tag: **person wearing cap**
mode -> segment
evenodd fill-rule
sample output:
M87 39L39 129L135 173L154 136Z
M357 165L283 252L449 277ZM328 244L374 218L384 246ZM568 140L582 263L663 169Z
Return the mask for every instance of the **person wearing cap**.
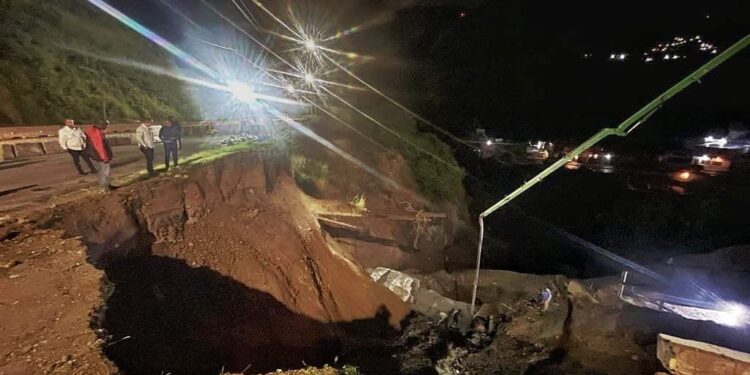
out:
M90 172L95 174L96 170L86 150L86 137L84 133L79 127L75 126L75 123L73 119L67 119L64 121L64 125L58 132L58 139L60 147L70 155L76 169L80 175L85 175L80 163L80 159L83 159L87 165Z
M98 176L100 186L106 189L111 189L110 178L111 162L113 158L113 153L110 145L104 133L109 125L108 121L104 120L95 125L90 127L85 130L88 144L88 148L92 158L100 162L100 166Z

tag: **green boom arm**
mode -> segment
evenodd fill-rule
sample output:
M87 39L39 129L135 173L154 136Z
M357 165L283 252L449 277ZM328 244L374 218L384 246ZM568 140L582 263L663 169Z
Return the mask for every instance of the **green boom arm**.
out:
M662 104L695 82L699 82L702 77L750 44L750 34L749 34L696 70L646 105L615 128L604 128L563 157L545 169L479 215L480 233L476 263L476 270L471 303L471 312L474 313L476 295L479 277L484 229L483 219L510 202L538 183L568 162L605 138L611 135L626 136L636 128L661 107Z

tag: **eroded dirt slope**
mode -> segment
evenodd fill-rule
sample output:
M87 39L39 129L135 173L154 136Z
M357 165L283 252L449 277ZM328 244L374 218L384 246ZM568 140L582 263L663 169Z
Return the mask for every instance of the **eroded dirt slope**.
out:
M89 315L100 303L99 290L100 280L103 274L85 261L85 248L78 239L63 239L60 231L33 231L4 242L0 246L0 348L0 374L40 374L49 373L72 374L107 374L114 370L112 365L101 356L99 350L102 343L89 327Z
M10 373L28 373L33 368L69 366L82 373L108 373L112 368L108 361L127 373L217 373L221 370L259 372L333 361L340 351L357 342L351 332L388 331L405 316L407 309L394 295L374 283L353 263L330 250L317 222L285 168L283 160L250 154L234 155L180 174L142 182L109 194L95 195L33 219L15 240L3 242L2 254L10 263L15 253L23 264L6 267L17 276L0 279L3 307L3 330L14 342L0 346L0 365ZM27 260L42 239L49 251L33 260ZM35 349L34 343L57 336L54 348ZM39 235L39 226L57 229ZM31 353L39 353L39 359L25 359Z

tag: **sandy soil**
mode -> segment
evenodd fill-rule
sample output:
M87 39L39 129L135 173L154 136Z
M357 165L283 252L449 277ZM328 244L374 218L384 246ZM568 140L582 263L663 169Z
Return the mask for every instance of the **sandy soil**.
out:
M89 326L89 316L101 302L99 289L102 272L85 262L85 247L76 238L62 239L60 231L36 230L21 235L12 240L3 242L0 246L0 334L0 374L45 374L49 373L72 374L109 374L115 368L99 354L103 343Z
M96 193L5 227L0 258L7 267L0 269L1 329L6 339L0 346L0 373L109 373L116 367L129 373L216 373L220 370L262 372L334 361L340 351L358 345L357 332L392 332L408 310L394 295L375 283L349 259L330 250L316 219L292 179L281 171L268 175L268 164L251 154L231 156L181 174L142 181L109 194Z

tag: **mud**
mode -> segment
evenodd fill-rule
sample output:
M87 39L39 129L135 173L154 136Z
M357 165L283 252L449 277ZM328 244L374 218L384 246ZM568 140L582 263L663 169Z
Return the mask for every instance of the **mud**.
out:
M392 330L406 313L406 308L390 292L375 284L355 266L329 249L314 216L304 202L302 194L277 161L270 168L266 155L245 154L232 156L178 175L140 183L127 190L93 199L51 221L69 236L80 236L86 247L89 261L106 272L101 303L93 317L91 325L104 341L103 352L118 368L129 374L154 373L179 373L260 372L330 363L345 350L357 350L358 327L368 326L382 334Z
M611 283L586 293L570 294L565 277L532 275L503 271L483 271L478 295L484 303L493 303L504 316L497 334L479 341L442 328L426 317L411 314L395 295L371 281L361 265L392 260L394 268L409 266L421 269L422 284L449 298L468 301L473 272L425 272L450 265L448 245L456 238L450 219L435 226L443 228L424 249L410 249L413 228L405 221L369 220L365 214L350 223L366 231L341 232L341 227L321 225L321 213L340 212L346 207L346 194L319 200L303 193L292 178L283 156L247 153L227 157L193 169L137 183L108 194L92 195L24 222L0 227L4 240L0 258L0 330L9 340L0 343L0 373L167 374L262 373L327 364L357 366L363 374L539 374L652 373L659 368L653 359L653 331L640 335L636 326L653 313L630 314L619 305ZM402 198L370 185L371 210L399 217ZM541 287L550 287L555 294L550 310L543 314L528 303ZM352 240L355 251L342 250L342 239ZM386 248L388 252L372 255L372 251Z

